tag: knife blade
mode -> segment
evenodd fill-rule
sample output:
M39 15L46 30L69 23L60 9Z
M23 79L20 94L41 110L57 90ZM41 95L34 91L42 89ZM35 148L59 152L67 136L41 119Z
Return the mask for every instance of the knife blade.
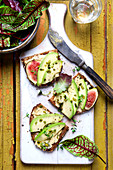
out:
M96 83L104 92L110 99L113 99L113 89L98 75L91 67L87 66L85 62L81 57L80 55L72 51L70 48L59 34L55 31L50 28L48 32L48 36L50 41L54 46L54 47L58 49L58 51L62 54L69 60L77 65L85 71Z

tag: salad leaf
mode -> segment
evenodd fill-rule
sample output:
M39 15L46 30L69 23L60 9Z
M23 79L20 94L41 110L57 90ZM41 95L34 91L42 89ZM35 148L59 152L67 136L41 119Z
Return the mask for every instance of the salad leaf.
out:
M6 47L10 47L10 37L8 37L3 40L5 48Z
M60 76L57 82L56 82L53 90L58 94L63 92L63 91L67 90L67 89L71 83L72 79L72 77L66 74L62 74L64 73L60 74Z
M14 10L20 12L21 12L22 8L20 6L19 2L15 0L3 0L3 1L5 5L10 7Z
M18 0L20 3L25 5L26 4L30 1L26 0Z
M0 37L0 47L3 47L3 44L2 37Z
M35 21L33 16L30 16L28 20L26 20L28 21L24 23L18 27L14 28L12 25L6 24L2 24L2 29L4 30L13 31L11 32L16 32L21 30L25 30L29 28L30 27L35 24Z
M77 156L81 157L85 157L89 159L93 159L98 156L102 161L106 164L104 160L98 155L99 151L98 148L94 142L92 141L87 137L83 135L79 135L72 139L68 139L66 140L61 142L60 144L62 144L62 148L63 147L68 151L74 155Z
M2 26L2 30L8 30L14 32L20 31L21 30L25 30L29 28L31 26L35 24L35 19L37 19L42 15L42 11L46 10L49 6L49 2L44 1L38 8L37 2L40 0L35 0L33 4L33 6L30 6L30 3L26 5L25 11L23 10L22 12L24 13L19 13L17 17L16 16L14 20L13 18L13 22L12 24L8 24L10 23L6 21L6 23L3 22ZM7 21L8 19L9 17L9 20L12 20L11 13L8 17L7 15ZM33 7L36 6L35 10ZM36 5L35 3L36 1ZM37 7L37 11L36 9Z
M44 0L22 0L24 1L18 0L2 0L4 1L0 1L0 48L5 48L7 43L7 47L13 46L17 46L19 42L18 40L20 39L20 41L24 41L29 34L31 32L27 31L25 32L23 33L24 30L29 30L29 27L33 26L36 22L36 18L37 19L42 15L42 11L47 10L50 4L50 3ZM24 33L25 33L25 38L23 38L23 37ZM6 40L6 41L3 40L7 39Z
M40 15L40 11L44 9L47 9L49 5L49 4L50 3L43 0L38 1L40 0L33 0L31 1L26 5L25 6L22 11L22 12L18 14L18 15L13 23L13 26L17 26L16 27L23 24L31 15L33 15L36 10L38 10L38 14Z
M1 6L0 9L0 23L4 23L11 24L15 19L18 14L18 12L13 10L8 6Z

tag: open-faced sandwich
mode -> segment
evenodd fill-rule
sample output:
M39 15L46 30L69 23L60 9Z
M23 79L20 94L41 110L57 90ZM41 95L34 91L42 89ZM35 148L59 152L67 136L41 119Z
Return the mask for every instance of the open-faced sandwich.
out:
M67 125L60 121L63 119L63 115L55 113L50 112L46 107L41 104L37 104L32 110L30 118L30 128L31 136L33 141L37 147L44 151L53 151L57 146L61 140L68 130L69 129Z
M21 60L24 66L27 76L27 77L34 85L39 86L46 85L54 80L58 77L59 77L59 74L61 71L63 63L60 59L57 49L55 49L50 51L49 51L38 54L36 54L32 56L27 57Z
M68 81L64 78L62 79L63 75L64 77L66 77L65 73L64 75L62 73L62 77L60 79L59 77L58 83L57 81L54 88L54 92L53 95L49 100L52 104L58 108L59 108L60 111L70 119L76 114L79 114L83 112L92 108L96 101L98 96L98 93L97 88L93 87L89 81L82 75L79 72L71 81L70 85L65 88L67 83L65 82ZM62 90L61 88L62 86ZM64 87L64 91L63 89ZM68 75L67 76L68 78Z

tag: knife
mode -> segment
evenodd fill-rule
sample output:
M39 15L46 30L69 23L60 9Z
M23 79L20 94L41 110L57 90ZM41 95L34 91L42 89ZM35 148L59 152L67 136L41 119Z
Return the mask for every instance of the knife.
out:
M50 41L54 46L54 47L58 49L58 51L62 54L69 60L77 65L85 71L96 83L104 92L110 99L113 99L113 89L98 75L91 67L87 66L85 62L80 56L80 55L72 51L70 48L59 34L55 31L50 28L48 32L48 36Z

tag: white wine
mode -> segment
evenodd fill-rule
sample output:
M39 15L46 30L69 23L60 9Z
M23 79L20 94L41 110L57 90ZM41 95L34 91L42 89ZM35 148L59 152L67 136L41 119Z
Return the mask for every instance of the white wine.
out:
M100 7L99 1L97 0L95 0L95 3L94 0L70 0L70 11L74 20L79 23L88 23L94 21L97 16L100 9L99 7Z

